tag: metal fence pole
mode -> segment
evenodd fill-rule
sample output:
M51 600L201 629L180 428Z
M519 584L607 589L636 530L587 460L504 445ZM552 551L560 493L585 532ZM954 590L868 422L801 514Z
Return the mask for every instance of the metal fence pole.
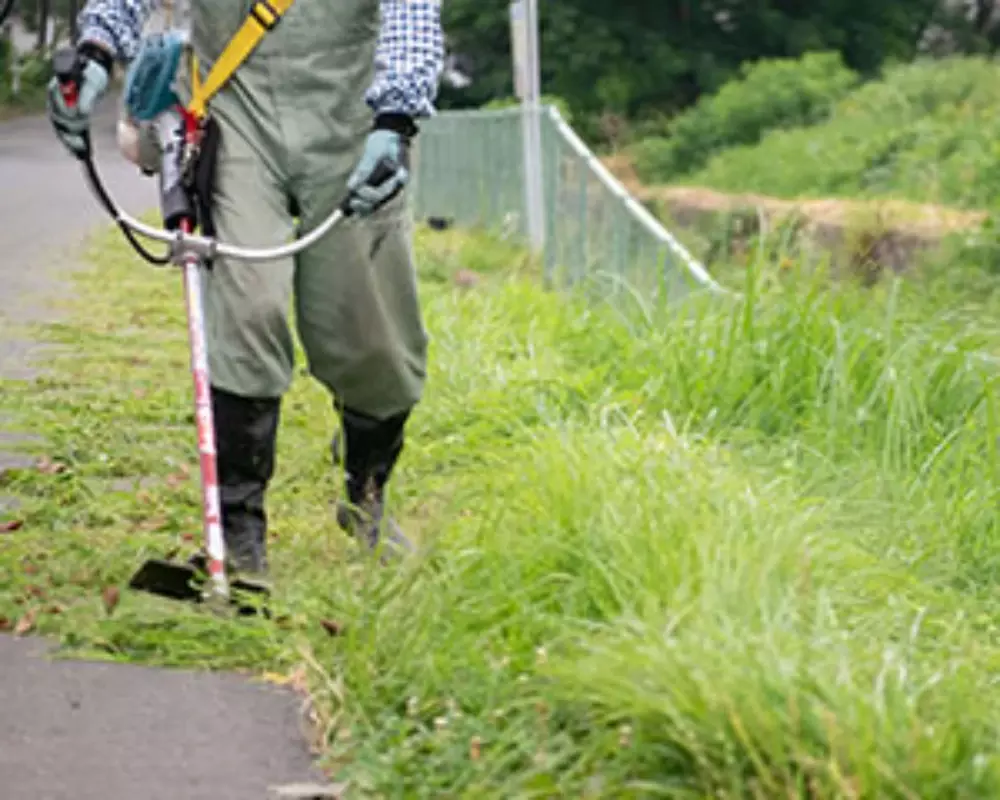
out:
M539 255L544 253L546 238L541 125L540 60L538 34L537 0L516 0L510 7L511 22L512 52L514 63L515 89L521 101L524 175L525 213L530 244Z

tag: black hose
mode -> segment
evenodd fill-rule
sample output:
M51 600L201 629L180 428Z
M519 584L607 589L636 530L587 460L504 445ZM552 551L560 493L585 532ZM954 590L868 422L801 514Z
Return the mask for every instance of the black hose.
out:
M159 257L152 254L136 239L134 233L123 220L123 215L108 193L94 163L92 142L89 130L84 130L81 134L83 147L76 155L83 165L88 182L103 207L114 220L135 251L150 264L161 266L171 263L169 247L166 256ZM77 103L76 93L80 83L83 70L83 62L77 49L71 47L58 50L53 57L53 71L71 106Z
M100 203L114 220L136 252L149 263L158 266L164 266L171 262L169 250L165 256L156 256L144 247L136 238L133 231L122 220L120 211L108 193L94 163L89 135L85 134L85 148L84 155L79 158L83 164L89 182Z

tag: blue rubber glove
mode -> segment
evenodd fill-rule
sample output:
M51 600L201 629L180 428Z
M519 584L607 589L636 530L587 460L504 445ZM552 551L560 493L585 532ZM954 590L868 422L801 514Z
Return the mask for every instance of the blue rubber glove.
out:
M418 130L408 115L388 114L377 117L374 128L367 138L361 159L348 181L349 196L346 204L352 213L362 217L369 216L391 200L405 187L409 179L409 152L410 142Z
M61 92L58 80L54 76L50 81L47 88L47 108L49 117L58 137L74 156L82 157L86 152L86 137L89 132L92 112L107 90L109 83L111 64L111 57L96 47L83 45L79 50L83 63L76 105L72 109L67 107Z

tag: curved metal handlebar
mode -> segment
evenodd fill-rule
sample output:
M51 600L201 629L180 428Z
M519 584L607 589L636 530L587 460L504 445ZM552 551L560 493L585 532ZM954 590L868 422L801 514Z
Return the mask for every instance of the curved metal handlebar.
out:
M212 260L219 255L246 261L259 262L279 259L295 255L310 247L346 217L342 208L337 208L320 224L304 236L286 244L264 248L243 247L221 242L213 238L160 228L143 223L116 207L116 222L147 238L168 244L170 248L170 261L177 263L191 256Z
M106 190L94 162L89 136L85 134L85 152L79 156L89 183L100 202L136 249L146 260L156 264L182 264L192 258L211 260L219 255L249 262L269 261L293 256L313 245L341 221L352 215L346 200L332 211L321 223L305 235L285 244L262 248L238 246L178 229L167 229L146 224L122 210ZM133 233L169 245L166 257L152 256L135 240ZM163 115L163 120L169 124L170 117L176 119L176 115Z

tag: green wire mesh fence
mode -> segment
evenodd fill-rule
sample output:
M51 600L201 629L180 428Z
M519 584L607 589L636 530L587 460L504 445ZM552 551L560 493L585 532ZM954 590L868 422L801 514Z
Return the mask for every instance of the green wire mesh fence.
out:
M542 194L545 238L544 259L546 283L557 288L584 287L600 293L628 291L644 296L686 294L694 288L723 291L691 253L613 177L553 107L541 111ZM459 226L483 229L528 241L525 162L521 108L442 113L424 123L415 151L412 199L415 214L419 219L440 218Z

